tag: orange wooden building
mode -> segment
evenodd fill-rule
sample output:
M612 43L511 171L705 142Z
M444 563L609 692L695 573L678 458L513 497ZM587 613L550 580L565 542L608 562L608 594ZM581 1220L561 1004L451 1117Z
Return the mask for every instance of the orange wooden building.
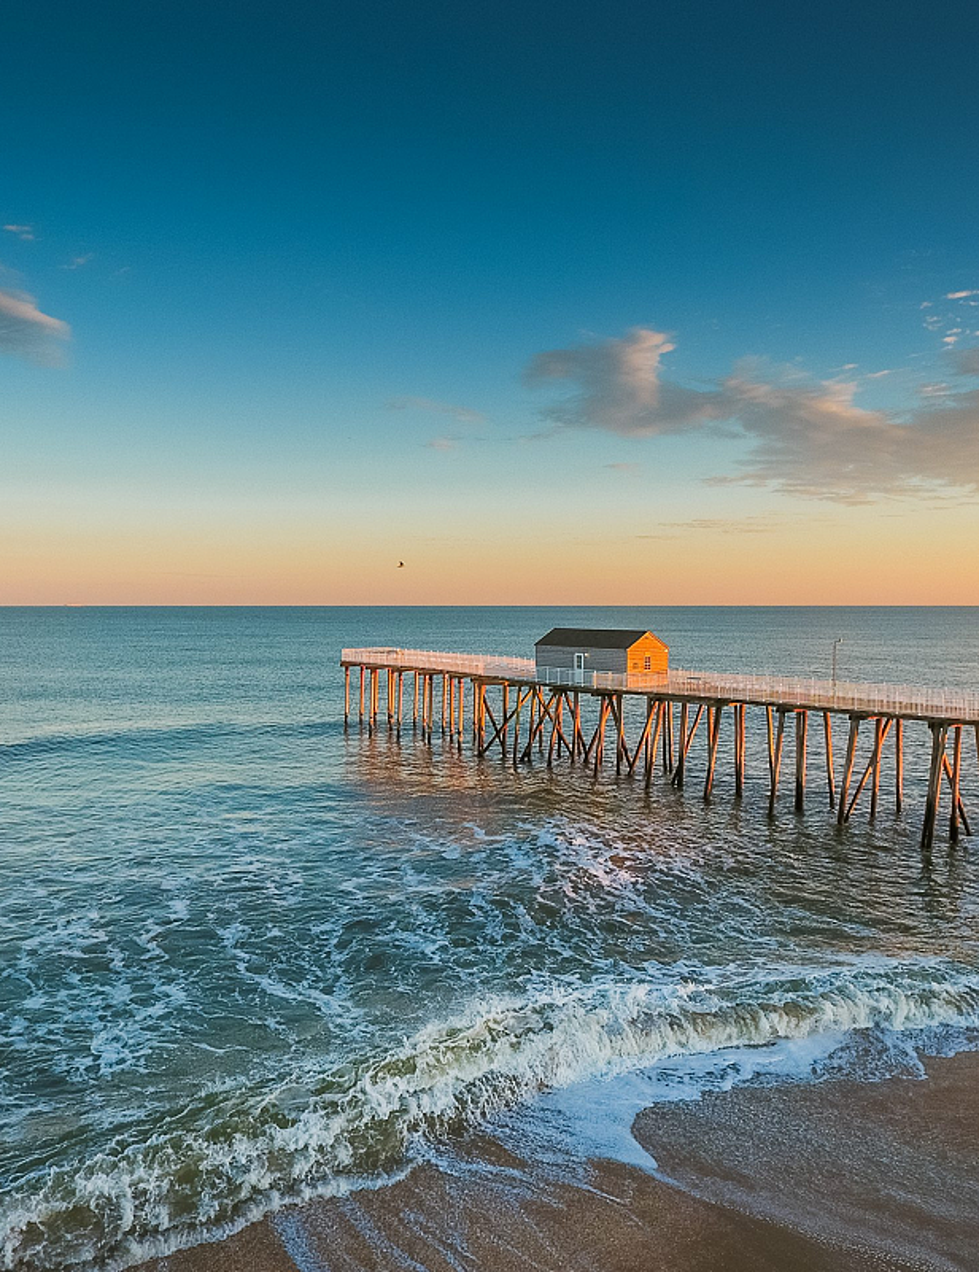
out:
M611 672L623 674L667 672L670 648L648 630L554 628L538 641L535 646L537 668L566 669L581 672Z

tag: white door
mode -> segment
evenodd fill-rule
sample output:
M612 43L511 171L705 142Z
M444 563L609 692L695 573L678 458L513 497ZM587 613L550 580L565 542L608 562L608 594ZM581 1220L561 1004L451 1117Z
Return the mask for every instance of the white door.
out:
M582 653L576 653L573 655L574 663L574 682L580 684L584 682L585 655Z

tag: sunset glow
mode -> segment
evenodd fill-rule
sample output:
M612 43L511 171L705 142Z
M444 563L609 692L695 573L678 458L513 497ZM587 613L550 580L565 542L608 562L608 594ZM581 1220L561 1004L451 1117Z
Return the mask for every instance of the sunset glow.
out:
M830 21L801 46L790 30L718 12L716 38L732 55L707 74L681 19L626 6L598 35L584 9L558 24L523 14L520 40L501 22L446 29L433 45L405 11L387 14L382 40L368 15L305 19L272 40L263 6L244 6L229 27L206 6L193 42L163 16L140 15L140 47L157 47L134 89L125 70L134 14L123 7L92 45L80 12L45 34L19 16L21 58L5 77L19 104L0 211L0 431L0 604L289 603L978 603L979 263L976 259L970 121L941 107L939 91L899 92L902 76L920 75L915 43L848 17L851 46L874 54L841 61ZM946 75L962 56L963 41L938 37ZM599 40L606 52L582 83L573 72ZM350 117L349 102L369 83L371 110ZM70 129L55 102L73 100Z

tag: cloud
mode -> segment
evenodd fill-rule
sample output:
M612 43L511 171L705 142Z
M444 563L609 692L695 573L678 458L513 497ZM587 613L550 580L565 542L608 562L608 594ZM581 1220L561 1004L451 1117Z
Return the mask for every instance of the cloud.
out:
M846 502L865 502L884 495L932 496L941 488L979 493L979 391L953 392L922 400L906 415L864 408L856 403L857 384L815 380L796 367L772 367L760 360L743 360L727 377L704 388L688 389L663 377L661 361L675 347L668 337L650 329L636 328L621 339L538 354L529 365L526 378L531 385L570 382L577 392L545 407L542 414L559 429L588 428L636 438L695 431L740 438L746 447L734 471L711 479L711 484L750 483L794 494ZM971 360L960 364L965 374L975 374Z
M23 241L35 241L35 234L33 226L29 225L6 224L2 227L4 231L15 235Z
M611 462L604 465L604 469L620 472L634 472L639 470L640 464L633 462Z
M970 348L952 351L951 356L955 370L962 375L979 375L979 346Z
M447 452L457 449L461 439L457 437L443 436L432 439L425 444L427 448L442 452Z
M738 518L698 518L660 523L662 530L658 532L639 534L633 537L641 539L677 538L677 531L687 531L730 534L761 534L772 533L784 525L785 518L770 514L760 514Z
M737 409L738 422L752 446L738 476L716 479L720 482L739 480L770 486L781 491L851 503L867 502L881 495L926 496L943 487L979 493L979 391L945 395L927 401L902 420L886 412L866 410L854 403L855 385L802 384L749 376L734 376L722 388Z
M979 290L973 290L963 290L947 293L945 297L946 299L953 300L965 299L970 297L979 295Z
M683 432L701 427L705 421L716 417L716 395L660 380L660 360L676 348L666 334L643 328L635 328L622 338L539 353L531 362L524 375L525 383L535 388L559 382L571 385L577 391L541 411L545 419L567 427L600 429L624 436L649 436Z
M87 265L93 258L95 253L89 253L73 258L71 262L63 266L64 269L71 270L75 270Z
M468 424L485 422L485 417L482 413L462 406L422 397L405 396L387 401L388 409L401 410L413 410L449 416L460 423Z
M717 480L755 482L793 493L826 497L846 502L862 501L869 491L892 486L898 475L892 472L892 449L899 443L893 427L882 412L868 411L854 405L854 384L799 381L797 374L768 368L759 363L744 363L719 389L752 447L738 475Z
M70 338L70 327L64 322L43 313L38 309L34 298L24 293L17 293L0 289L0 351L20 355L35 361L50 363L58 361L58 342Z

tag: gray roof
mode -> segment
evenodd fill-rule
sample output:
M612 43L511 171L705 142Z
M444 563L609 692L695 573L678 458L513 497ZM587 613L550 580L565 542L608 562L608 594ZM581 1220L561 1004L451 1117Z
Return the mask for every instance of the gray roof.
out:
M539 646L583 647L601 649L628 649L639 640L653 633L640 629L588 629L555 627L535 643Z

